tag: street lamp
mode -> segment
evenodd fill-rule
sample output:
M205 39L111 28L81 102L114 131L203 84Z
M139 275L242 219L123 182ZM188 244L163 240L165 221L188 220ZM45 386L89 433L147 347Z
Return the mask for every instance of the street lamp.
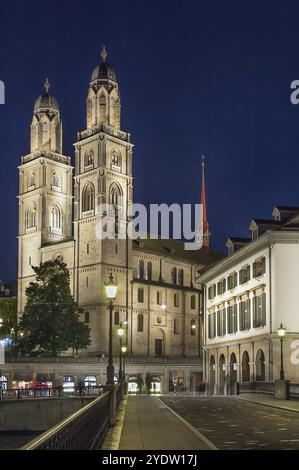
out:
M123 327L121 322L120 325L117 330L117 333L119 337L120 342L119 355L119 381L121 384L122 380L122 337L123 337L125 333L125 329Z
M126 384L125 367L125 357L127 350L127 346L122 346L121 351L122 351L123 361L123 369L122 373L123 383L123 389L125 395L126 393Z
M163 301L161 305L161 309L165 311L167 307L166 303Z
M117 291L117 282L113 280L113 276L110 272L109 280L104 283L108 302L109 316L109 356L107 368L107 385L114 385L114 367L113 363L112 340L112 323L113 307L113 303L115 299Z
M284 372L283 359L283 340L286 333L286 328L284 327L283 326L281 322L280 326L277 331L278 335L280 339L281 351L281 357L280 376L280 380L285 380Z

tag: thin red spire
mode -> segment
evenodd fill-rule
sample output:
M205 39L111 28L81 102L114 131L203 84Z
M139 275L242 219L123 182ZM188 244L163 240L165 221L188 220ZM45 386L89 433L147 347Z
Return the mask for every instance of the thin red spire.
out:
M202 223L203 221L203 248L208 248L209 246L209 237L210 233L209 230L209 226L207 218L206 198L205 183L205 161L204 163L205 158L206 157L202 156L202 179L201 196L202 212L203 218Z

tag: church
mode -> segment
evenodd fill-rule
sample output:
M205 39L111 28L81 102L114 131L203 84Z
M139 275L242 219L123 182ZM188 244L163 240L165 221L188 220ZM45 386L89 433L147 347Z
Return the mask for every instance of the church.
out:
M44 85L44 93L35 100L30 136L30 153L22 157L19 172L18 299L18 316L22 315L26 301L26 288L34 278L32 266L59 257L66 263L70 272L72 293L76 302L83 307L82 321L87 323L91 330L91 346L79 352L79 358L71 358L69 352L51 364L43 364L42 358L31 366L34 374L52 373L57 377L71 376L77 379L93 376L98 383L105 383L109 320L104 284L111 273L119 285L114 307L113 331L116 372L119 343L116 331L120 324L126 325L126 378L129 383L138 374L154 376L160 391L171 390L174 378L182 390L193 389L202 378L202 345L203 315L198 270L219 261L224 256L209 247L209 227L207 222L203 166L201 199L204 217L204 245L199 251L185 251L183 242L171 239L131 239L127 236L122 238L117 236L121 231L126 231L130 220L129 209L133 202L133 144L130 133L122 130L120 93L115 71L107 61L107 53L104 47L101 53L101 61L92 72L86 99L86 129L78 131L73 168L71 158L63 154L62 120L58 103L51 93L48 79ZM103 215L96 208L105 203L112 204L115 209L114 218L115 238L100 240L96 236L97 223Z

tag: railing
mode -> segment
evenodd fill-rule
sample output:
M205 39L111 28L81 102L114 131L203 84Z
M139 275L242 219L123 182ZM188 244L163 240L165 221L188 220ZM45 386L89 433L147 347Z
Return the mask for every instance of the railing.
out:
M109 391L105 391L102 395L52 428L30 442L20 450L86 450L99 449L104 439L110 424L115 422L115 415L122 398L122 386L119 384Z
M105 393L60 423L44 433L23 447L22 450L81 450L98 449L104 438L109 426L110 406L110 392Z
M0 388L0 400L11 399L44 398L56 398L60 397L81 396L97 396L103 393L103 386L90 386L82 388L77 386L72 390L63 389L63 387L55 387L47 388L49 387L31 388L18 388L8 389Z
M116 387L116 409L118 409L121 401L123 397L123 383L119 383Z

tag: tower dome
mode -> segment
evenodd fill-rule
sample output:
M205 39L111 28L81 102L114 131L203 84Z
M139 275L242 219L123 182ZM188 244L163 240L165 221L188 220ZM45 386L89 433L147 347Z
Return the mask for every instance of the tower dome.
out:
M44 84L45 92L36 99L34 106L33 117L31 125L31 153L40 150L46 150L61 154L62 152L62 122L57 101L49 92L50 84L47 78Z
M105 47L103 47L101 53L102 62L94 68L89 85L88 93L86 102L87 104L87 130L97 125L104 124L120 129L121 114L120 95L115 73L111 65L106 62L107 56L107 52Z
M44 84L45 92L36 99L34 106L34 112L41 110L41 111L48 110L59 112L59 109L58 104L56 100L49 92L50 84L47 78Z
M116 76L114 71L111 65L109 65L106 61L107 56L107 52L105 47L103 47L101 52L102 62L101 64L97 65L94 69L92 73L91 80L91 82L98 80L110 80L116 82Z

